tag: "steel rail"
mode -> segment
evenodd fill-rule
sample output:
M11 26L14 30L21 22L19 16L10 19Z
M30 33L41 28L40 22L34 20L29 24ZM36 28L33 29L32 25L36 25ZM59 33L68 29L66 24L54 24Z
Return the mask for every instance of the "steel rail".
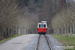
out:
M37 47L36 45L36 50L38 50L38 49L40 38L41 35L39 35L38 40Z
M50 43L47 36L45 35L44 35L46 39L49 49L51 50L51 46L49 45Z
M46 39L47 39L48 45L50 49L51 50L56 50L54 49L53 48L51 41L50 43L49 37L45 35Z
M51 44L51 42L50 42L48 37L45 35L44 35L46 39L48 46L50 50L53 50ZM41 35L39 35L37 45L35 50L38 50L39 43L40 41Z

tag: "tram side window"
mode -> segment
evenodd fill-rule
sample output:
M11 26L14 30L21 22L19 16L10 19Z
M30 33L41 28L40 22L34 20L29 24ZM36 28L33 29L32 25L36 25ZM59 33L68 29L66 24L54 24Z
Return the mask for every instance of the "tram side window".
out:
M44 28L46 28L46 25L44 23Z

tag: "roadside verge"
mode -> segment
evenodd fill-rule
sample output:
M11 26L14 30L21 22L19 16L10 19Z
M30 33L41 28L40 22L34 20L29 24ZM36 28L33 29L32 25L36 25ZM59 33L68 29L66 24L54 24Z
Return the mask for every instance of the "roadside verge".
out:
M69 37L58 35L53 34L54 37L60 42L64 44L63 47L64 45L67 49L64 50L75 50L75 38ZM69 48L67 48L68 45ZM71 47L73 48L70 48Z

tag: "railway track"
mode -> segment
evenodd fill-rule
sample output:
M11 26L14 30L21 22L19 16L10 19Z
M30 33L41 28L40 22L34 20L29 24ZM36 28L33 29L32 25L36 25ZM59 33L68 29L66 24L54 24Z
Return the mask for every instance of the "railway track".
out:
M36 50L52 50L50 43L50 41L49 41L47 36L45 35L39 35L38 42L36 48Z

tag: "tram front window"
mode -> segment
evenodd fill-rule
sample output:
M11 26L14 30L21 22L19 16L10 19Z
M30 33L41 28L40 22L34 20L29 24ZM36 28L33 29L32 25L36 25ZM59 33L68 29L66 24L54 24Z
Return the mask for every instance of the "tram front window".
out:
M39 28L41 28L41 25L39 23Z
M46 25L44 23L44 28L46 28Z

